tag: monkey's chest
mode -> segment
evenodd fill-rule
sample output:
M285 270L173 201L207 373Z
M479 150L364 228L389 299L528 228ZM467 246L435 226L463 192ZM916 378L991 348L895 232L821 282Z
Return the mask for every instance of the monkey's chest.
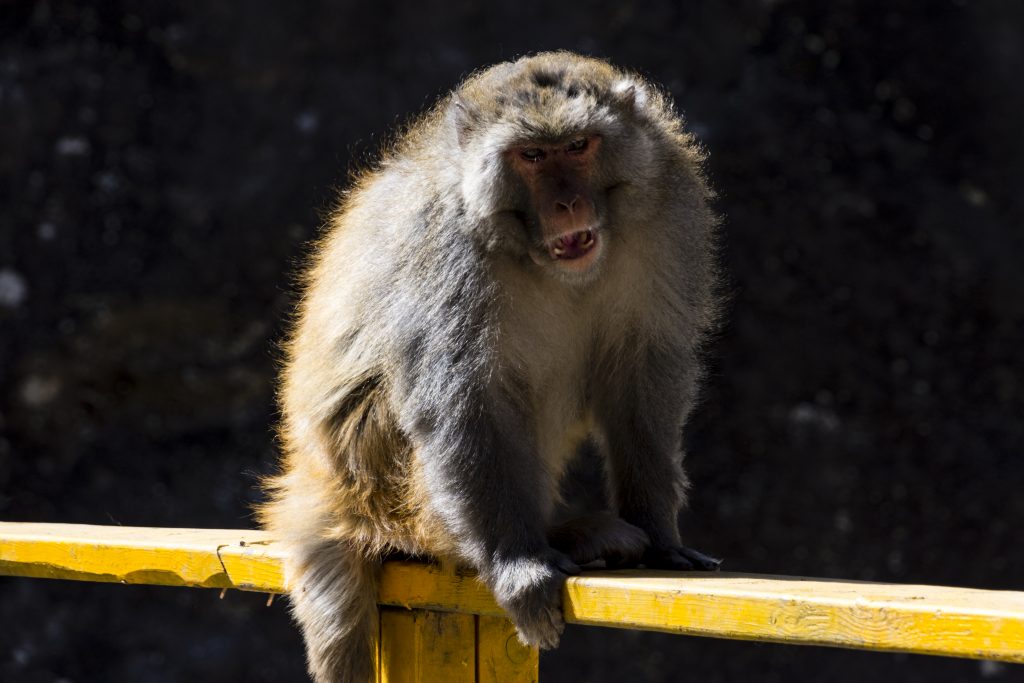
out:
M593 416L579 381L568 381L560 385L549 385L546 390L535 396L534 436L539 454L552 479L556 481L560 479L568 463L577 452L580 446L593 431Z
M507 365L523 388L523 400L535 445L545 467L556 482L579 446L593 432L593 420L589 397L593 369L592 330L582 322L548 317L521 324L522 336L505 347Z
M639 309L630 298L642 295L640 284L645 280L616 277L618 267L594 283L582 288L569 286L529 275L518 268L508 267L498 279L508 287L500 312L499 354L502 378L515 386L522 399L536 447L546 468L556 482L583 441L601 428L595 423L593 398L602 391L606 381L601 375L609 370L609 349L622 347L621 339L625 334L636 335L644 324L635 316Z

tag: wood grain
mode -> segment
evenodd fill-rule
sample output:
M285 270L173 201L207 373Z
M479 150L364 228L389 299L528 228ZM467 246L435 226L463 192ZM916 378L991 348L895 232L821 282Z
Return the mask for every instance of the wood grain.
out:
M476 640L474 615L420 610L409 610L386 608L381 610L381 628L379 677L380 683L419 683L427 681L442 681L454 683L476 683Z
M480 615L477 618L477 683L537 683L539 676L539 654L537 649L525 646L519 640L514 627L508 618Z
M568 579L564 592L564 613L568 623L671 632L679 634L978 658L1024 663L1024 592L812 579L794 577L637 571L604 571ZM284 591L283 553L262 531L138 528L0 522L0 574L63 579L224 588L276 592ZM387 563L382 573L378 602L387 606L503 617L489 592L474 576L416 563Z

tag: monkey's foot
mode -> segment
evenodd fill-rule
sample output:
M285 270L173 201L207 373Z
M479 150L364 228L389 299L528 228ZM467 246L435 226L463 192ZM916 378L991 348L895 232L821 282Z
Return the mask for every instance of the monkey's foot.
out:
M550 545L568 555L577 565L585 565L600 559L605 560L608 566L635 565L639 561L650 542L646 533L637 527L608 512L597 512L570 520L551 529L548 533Z
M678 546L671 548L649 548L641 561L644 566L654 569L661 569L711 571L716 571L720 568L722 560L709 556L694 549L683 546Z

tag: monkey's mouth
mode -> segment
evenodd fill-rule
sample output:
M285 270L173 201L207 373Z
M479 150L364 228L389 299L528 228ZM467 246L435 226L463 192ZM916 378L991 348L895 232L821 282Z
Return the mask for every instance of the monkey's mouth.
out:
M547 243L548 253L552 260L571 261L585 257L593 251L598 243L598 235L592 228L568 233L559 236Z

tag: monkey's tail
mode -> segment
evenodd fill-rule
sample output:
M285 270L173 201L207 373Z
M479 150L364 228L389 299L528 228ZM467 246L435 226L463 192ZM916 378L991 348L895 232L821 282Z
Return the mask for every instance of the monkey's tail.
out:
M290 554L289 593L293 615L302 629L306 646L308 671L316 683L368 683L374 679L374 656L378 635L377 584L380 562L346 541L322 540L307 546L293 547Z

